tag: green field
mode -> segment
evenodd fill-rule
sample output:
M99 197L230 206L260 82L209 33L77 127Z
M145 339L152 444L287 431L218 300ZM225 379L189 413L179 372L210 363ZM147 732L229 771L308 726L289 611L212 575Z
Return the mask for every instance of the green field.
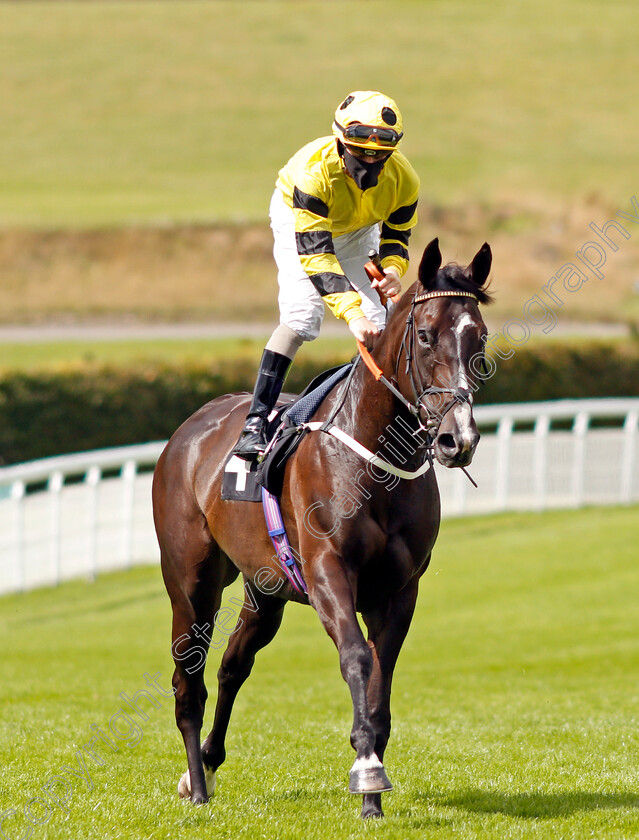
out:
M0 121L0 225L87 226L166 221L264 219L276 171L301 144L329 131L335 106L351 88L385 89L398 100L406 118L405 149L423 178L423 194L442 202L530 195L559 198L601 196L619 205L637 189L632 177L636 164L637 109L633 107L639 59L636 49L639 9L633 0L537 0L473 0L469 2L399 0L391 7L380 1L270 0L163 2L42 2L0 3Z
M167 692L172 669L169 654L170 609L157 569L149 568L0 599L0 627L6 642L2 663L0 743L3 771L0 783L0 812L16 809L4 822L5 837L19 838L24 828L23 807L33 798L31 814L43 822L33 827L33 839L164 838L267 838L271 840L379 837L406 840L455 838L573 840L626 840L639 834L638 733L639 620L636 607L639 573L636 558L638 508L535 514L446 521L421 593L417 613L397 669L393 699L394 729L385 764L396 789L385 797L386 820L369 825L358 820L359 799L345 793L352 752L348 743L350 703L333 648L311 609L289 605L280 635L259 657L254 673L239 696L228 739L228 759L219 774L218 790L212 804L198 809L177 800L176 785L185 763L170 700L162 697L116 753L96 747L102 766L87 757L84 778L67 773L73 791L53 785L68 810L44 806L42 786L70 768L80 772L75 753L114 718L125 705L120 695L144 689L147 673ZM208 683L214 690L217 661L210 661ZM121 714L113 725L124 732L126 723Z
M400 0L391 6L378 0L194 0L188 2L8 0L0 10L0 322L34 322L59 318L240 319L272 323L276 317L275 284L266 211L277 171L298 147L330 129L334 107L351 88L380 88L397 98L406 119L404 148L422 178L420 224L411 245L414 264L431 237L440 235L445 259L467 263L485 239L494 247L493 285L499 321L521 316L522 305L594 235L589 227L632 211L639 118L634 104L639 55L636 49L639 7L634 0L455 0ZM636 224L628 222L629 238L608 258L605 281L592 278L560 311L563 319L637 321L639 261Z
M44 371L49 370L68 371L90 365L124 367L139 367L149 364L167 363L184 366L209 364L219 366L227 362L237 363L246 360L257 366L268 334L266 330L253 338L191 339L157 339L41 342L0 344L0 374L12 371ZM297 357L298 363L304 361L327 362L336 359L335 364L348 361L356 352L355 340L347 336L343 338L325 338L321 342L309 343L304 346Z
M190 338L187 333L183 338L142 338L84 339L60 341L0 342L0 376L16 372L67 372L95 367L140 368L165 364L186 367L209 365L223 370L225 365L235 366L245 361L257 367L269 332L268 326L256 327L254 337ZM343 336L333 335L325 336L319 341L305 343L296 356L295 363L298 367L307 362L328 366L346 363L356 355L357 349L351 334L347 333ZM632 352L636 338L604 337L600 340L587 336L587 327L581 327L582 333L550 339L531 338L526 347L533 352L543 350L548 343L567 351L599 346L606 349Z

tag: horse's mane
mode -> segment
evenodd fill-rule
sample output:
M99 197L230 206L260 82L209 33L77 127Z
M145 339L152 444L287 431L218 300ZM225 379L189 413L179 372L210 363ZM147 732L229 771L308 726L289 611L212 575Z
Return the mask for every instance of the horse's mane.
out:
M457 290L474 294L481 304L489 304L493 302L493 296L484 288L479 286L465 275L465 269L456 263L452 262L439 269L436 279L429 290L436 291L442 291Z

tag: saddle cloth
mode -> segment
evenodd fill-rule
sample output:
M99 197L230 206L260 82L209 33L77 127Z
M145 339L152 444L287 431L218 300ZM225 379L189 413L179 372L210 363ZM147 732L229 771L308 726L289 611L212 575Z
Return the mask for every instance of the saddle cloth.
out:
M267 430L267 438L270 442L277 433L278 438L262 462L258 462L254 459L250 461L231 455L225 465L222 490L222 499L262 502L261 488L265 487L269 492L278 497L281 493L285 463L298 446L307 430L299 427L311 418L331 390L351 372L352 362L323 372L316 377L293 402L278 407L269 419Z

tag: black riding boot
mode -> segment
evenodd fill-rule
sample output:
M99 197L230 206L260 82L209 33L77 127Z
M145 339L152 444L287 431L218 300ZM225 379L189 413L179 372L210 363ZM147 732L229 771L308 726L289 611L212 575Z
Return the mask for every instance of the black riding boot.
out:
M253 394L251 403L245 424L238 441L232 452L241 458L248 460L255 458L265 450L267 442L265 437L266 419L274 407L280 394L284 381L292 360L279 353L266 349L263 353Z

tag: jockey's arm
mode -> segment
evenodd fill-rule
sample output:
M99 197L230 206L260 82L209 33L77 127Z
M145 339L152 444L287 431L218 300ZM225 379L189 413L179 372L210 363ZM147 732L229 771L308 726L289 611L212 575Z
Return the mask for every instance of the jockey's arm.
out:
M411 232L417 221L417 192L407 203L394 210L382 224L379 252L381 267L386 279L379 282L379 288L390 297L401 292L401 277L406 273L409 262L408 246ZM417 181L417 191L420 186Z
M351 286L335 254L328 205L317 195L311 195L296 187L293 196L293 207L295 219L297 250L302 266L326 304L337 318L345 320L354 336L368 347L372 345L374 338L379 332L377 326L366 317L361 307L361 296Z

